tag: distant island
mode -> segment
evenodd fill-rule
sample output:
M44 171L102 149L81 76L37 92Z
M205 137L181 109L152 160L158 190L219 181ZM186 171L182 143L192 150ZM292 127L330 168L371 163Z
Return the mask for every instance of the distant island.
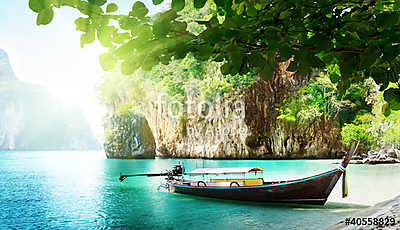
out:
M16 76L9 62L8 54L0 48L0 150L93 150L101 148L84 117L82 112L78 105L63 102L54 98L44 87L37 85L20 81Z

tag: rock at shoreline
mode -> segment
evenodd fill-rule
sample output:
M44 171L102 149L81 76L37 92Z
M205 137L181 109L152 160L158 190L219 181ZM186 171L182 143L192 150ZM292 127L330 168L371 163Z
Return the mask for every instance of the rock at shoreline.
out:
M119 114L111 117L107 126L109 126L108 133L104 145L107 158L127 159L148 158L155 158L155 141L151 130L145 117L140 115L126 113L128 114Z
M350 163L355 164L385 164L400 163L400 150L393 148L387 147L379 150L374 150L370 151L369 150L367 154L356 155L358 156L353 157L353 158Z

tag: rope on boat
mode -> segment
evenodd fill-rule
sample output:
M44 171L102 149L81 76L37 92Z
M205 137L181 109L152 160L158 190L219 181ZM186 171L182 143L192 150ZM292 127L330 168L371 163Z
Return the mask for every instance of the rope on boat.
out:
M158 186L157 191L160 191L161 189L168 190L169 186L167 183L162 183Z
M342 198L344 198L348 196L348 190L347 177L346 168L344 168L344 167L340 165L338 168L338 170L339 170L343 173L342 182Z

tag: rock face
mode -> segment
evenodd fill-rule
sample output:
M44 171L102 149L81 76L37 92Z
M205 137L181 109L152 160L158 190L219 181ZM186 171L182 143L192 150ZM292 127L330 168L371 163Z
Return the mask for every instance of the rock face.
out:
M42 87L33 84L23 83L16 78L12 69L9 65L7 56L4 51L0 50L0 150L71 150L100 149L100 146L93 134L79 107L73 104L66 104L55 99Z
M109 127L107 135L104 145L107 158L129 159L142 158L155 158L155 141L151 130L144 116L133 114L119 114L111 117L107 126Z
M364 154L353 157L351 163L358 164L385 164L396 163L400 163L400 150L389 147L388 147L378 150L368 151L367 154Z
M282 101L307 83L308 77L285 71L289 63L282 63L272 80L267 82L260 80L237 95L224 98L204 107L209 109L197 109L200 104L196 98L191 98L191 109L182 116L177 118L170 115L167 104L159 101L153 104L147 116L156 141L158 156L169 157L209 158L218 159L251 159L304 158L330 158L342 156L341 147L339 141L340 129L337 122L321 117L311 123L300 126L287 124L277 119L278 113L277 108Z
M17 80L17 79L13 71L9 62L9 59L7 54L4 50L0 49L0 81L11 80Z

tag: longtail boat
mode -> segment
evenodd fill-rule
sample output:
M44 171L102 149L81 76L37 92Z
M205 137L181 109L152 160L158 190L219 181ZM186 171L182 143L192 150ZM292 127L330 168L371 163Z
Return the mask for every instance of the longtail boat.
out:
M343 198L347 196L347 191L346 168L352 156L356 152L359 142L353 141L350 146L340 165L335 169L312 176L295 180L277 181L264 181L263 178L250 178L245 175L252 174L256 175L263 172L263 168L255 167L225 168L199 168L185 174L184 166L180 164L176 165L169 171L165 173L148 174L120 175L121 182L128 177L135 176L166 176L166 189L171 192L213 198L232 200L281 203L311 204L318 205L325 205L329 195L341 176L343 176L342 187ZM208 175L230 177L228 178L201 180L186 179L185 176L200 176Z

